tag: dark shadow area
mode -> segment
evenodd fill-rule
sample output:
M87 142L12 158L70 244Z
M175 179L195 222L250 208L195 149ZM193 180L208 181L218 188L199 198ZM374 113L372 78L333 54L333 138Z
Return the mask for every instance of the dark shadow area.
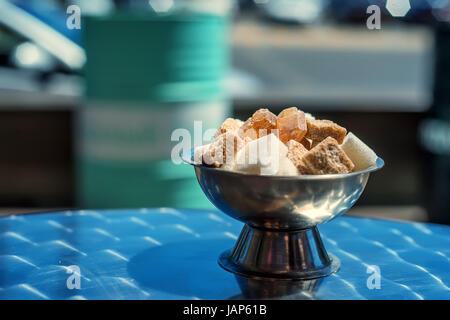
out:
M323 279L315 279L307 281L281 280L257 278L253 279L242 277L226 271L221 268L217 262L218 255L217 248L230 248L233 244L233 240L216 239L206 240L187 241L182 243L173 243L152 248L144 251L131 258L128 264L128 274L137 281L140 287L146 288L150 291L155 290L187 298L216 299L312 299L320 284Z
M233 296L239 293L239 289L234 278L233 274L221 269L217 262L220 252L215 251L219 248L227 249L233 246L233 240L204 239L206 240L187 241L180 243L171 243L146 250L131 258L128 267L129 275L137 281L143 287L178 295L185 297L195 297L203 299L221 299Z

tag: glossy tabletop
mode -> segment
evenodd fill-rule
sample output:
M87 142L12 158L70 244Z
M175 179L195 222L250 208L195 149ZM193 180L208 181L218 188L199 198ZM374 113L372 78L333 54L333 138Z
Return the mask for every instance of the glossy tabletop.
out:
M233 245L244 225L217 211L182 210L167 208L154 209L83 211L72 211L0 217L0 299L238 299L253 298L320 299L450 299L450 227L441 225L399 222L365 218L341 217L319 227L326 249L341 260L341 269L330 277L307 281L272 281L237 277L221 268L217 263L220 253Z

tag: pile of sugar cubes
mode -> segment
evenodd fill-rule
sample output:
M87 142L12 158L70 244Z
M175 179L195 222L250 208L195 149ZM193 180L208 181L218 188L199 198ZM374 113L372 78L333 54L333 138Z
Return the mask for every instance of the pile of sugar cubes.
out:
M355 135L332 121L326 120L319 120L295 107L285 109L277 116L267 109L259 109L246 121L230 118L226 119L215 134L213 142L209 144L197 147L194 154L194 161L198 164L229 170L253 174L270 175L306 175L339 174L364 170L376 164L377 155Z

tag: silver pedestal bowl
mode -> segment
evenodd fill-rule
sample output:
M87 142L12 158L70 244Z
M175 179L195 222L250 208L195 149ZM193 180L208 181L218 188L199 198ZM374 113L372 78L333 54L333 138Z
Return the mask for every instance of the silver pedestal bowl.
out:
M253 277L291 279L313 279L327 276L337 271L340 267L340 262L335 256L328 254L322 242L317 225L327 222L347 212L357 201L364 189L371 172L378 170L383 167L384 161L379 157L375 165L365 170L348 174L281 176L267 176L241 173L212 168L194 163L192 151L182 154L183 161L194 166L199 184L207 197L217 208L231 217L245 223L240 235L233 249L223 252L219 258L219 263L224 269L246 277Z

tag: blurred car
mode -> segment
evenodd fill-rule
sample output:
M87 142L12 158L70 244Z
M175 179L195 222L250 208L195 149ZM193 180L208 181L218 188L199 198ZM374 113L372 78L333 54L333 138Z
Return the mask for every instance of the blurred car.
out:
M5 93L9 96L15 92L19 98L21 92L51 93L58 95L77 95L80 91L80 72L86 60L84 50L79 44L80 30L70 30L64 25L67 17L64 11L57 7L44 5L49 1L40 1L38 5L35 1L12 1L0 0L0 93Z

